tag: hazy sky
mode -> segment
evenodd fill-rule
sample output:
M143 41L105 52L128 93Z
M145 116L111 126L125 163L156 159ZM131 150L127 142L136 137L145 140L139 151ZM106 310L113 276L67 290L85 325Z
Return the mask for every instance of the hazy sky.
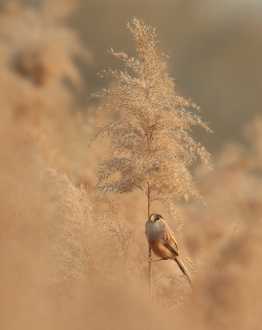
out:
M127 21L134 16L141 18L158 29L162 48L170 55L170 71L177 81L183 94L190 97L201 106L203 114L215 132L212 136L204 139L211 148L218 149L223 143L233 140L241 141L244 126L252 119L255 114L261 112L260 100L262 80L262 18L262 11L258 10L257 4L262 4L262 2L249 0L205 0L201 1L189 0L185 1L163 0L99 0L95 1L83 1L81 11L77 17L76 24L80 29L82 37L94 55L94 61L92 66L83 68L86 72L90 92L102 87L106 83L96 77L98 72L110 66L116 67L117 62L112 60L107 51L110 48L132 52L133 48L132 40L126 28Z

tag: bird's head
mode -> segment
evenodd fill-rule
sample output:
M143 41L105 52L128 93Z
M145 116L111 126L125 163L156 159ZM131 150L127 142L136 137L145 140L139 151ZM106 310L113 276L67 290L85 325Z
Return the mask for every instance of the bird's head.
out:
M159 214L154 213L150 215L149 220L149 221L153 223L160 220L161 219L163 219L163 217Z

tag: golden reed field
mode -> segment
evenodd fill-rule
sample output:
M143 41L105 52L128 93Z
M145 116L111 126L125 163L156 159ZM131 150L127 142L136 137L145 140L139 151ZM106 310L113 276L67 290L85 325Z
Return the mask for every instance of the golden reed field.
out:
M124 330L185 329L206 330L220 329L261 330L262 261L262 123L260 95L261 49L261 21L259 16L260 2L228 1L227 10L211 0L198 5L193 1L126 1L108 0L79 2L71 0L15 1L0 1L0 178L1 214L0 249L1 270L0 275L0 330ZM150 213L160 213L174 232L181 258L192 279L192 288L173 260L153 262L148 257L148 245L145 235L145 223Z

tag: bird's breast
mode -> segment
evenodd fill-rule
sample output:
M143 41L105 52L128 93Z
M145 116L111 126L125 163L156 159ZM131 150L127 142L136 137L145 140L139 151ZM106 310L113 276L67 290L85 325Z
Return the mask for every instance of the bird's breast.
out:
M164 228L163 224L159 222L155 222L153 223L149 221L146 224L146 235L149 242L152 242L163 238L165 228L164 230Z

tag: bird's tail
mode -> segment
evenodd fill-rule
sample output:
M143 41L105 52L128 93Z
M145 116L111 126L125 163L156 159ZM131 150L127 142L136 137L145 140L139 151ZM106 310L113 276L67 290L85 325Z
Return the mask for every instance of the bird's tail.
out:
M188 271L187 270L185 266L181 260L176 257L175 259L174 257L174 261L175 261L182 272L187 279L191 287L192 287L192 281Z

